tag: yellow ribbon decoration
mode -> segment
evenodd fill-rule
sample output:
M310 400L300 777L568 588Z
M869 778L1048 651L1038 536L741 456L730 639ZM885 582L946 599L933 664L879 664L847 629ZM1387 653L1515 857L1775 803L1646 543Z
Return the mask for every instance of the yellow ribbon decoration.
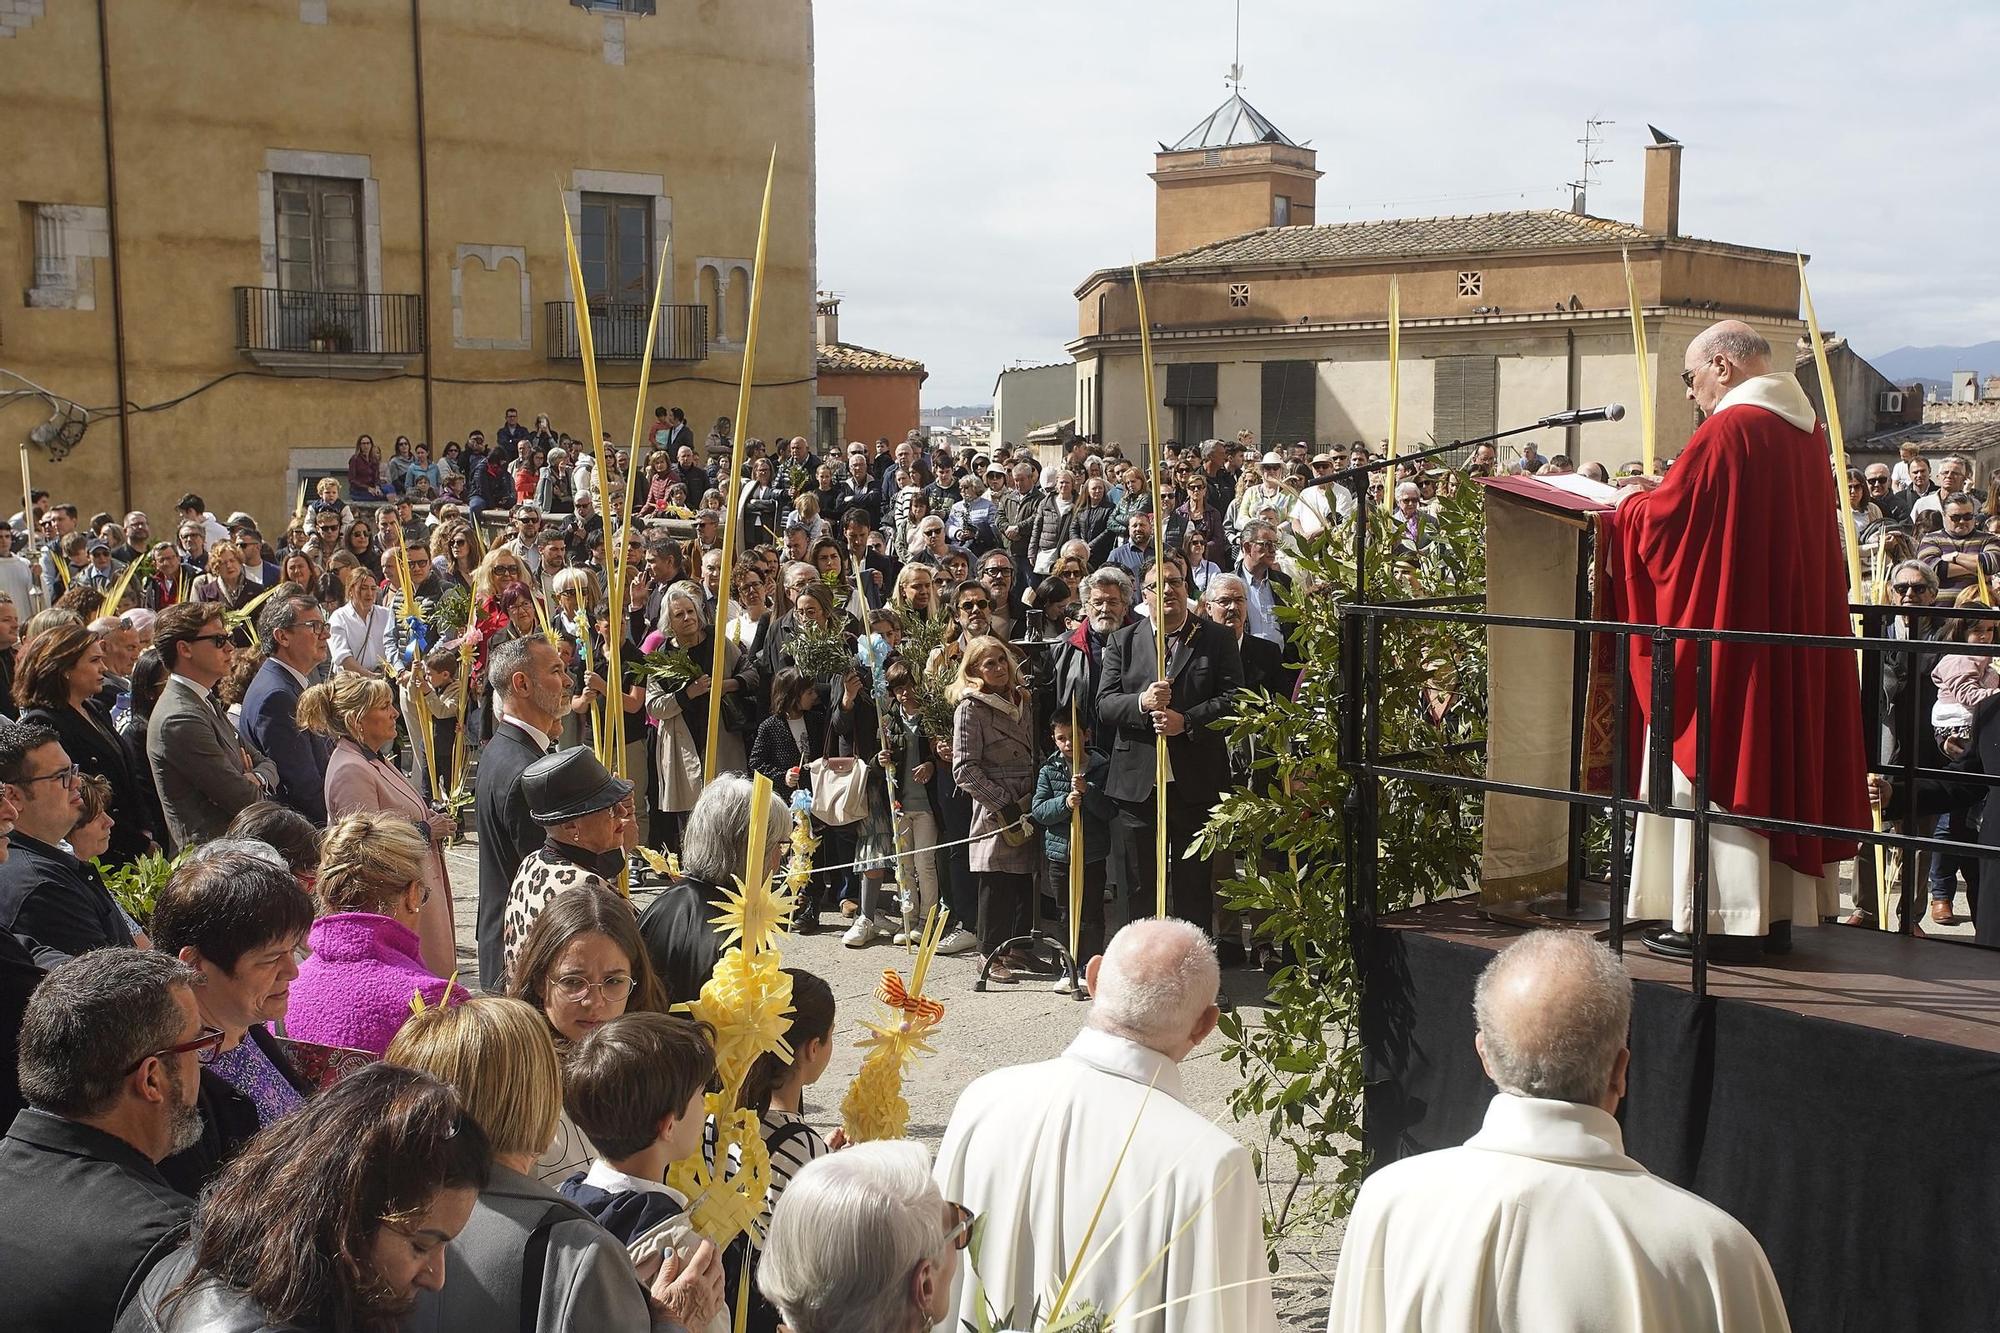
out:
M732 583L735 551L740 541L742 473L756 346L760 324L761 301L766 283L766 260L777 149L772 147L760 216L736 410L733 422L732 455L722 524L718 611L725 616ZM727 670L726 633L716 630L710 677L710 700L704 759L704 782L712 782L718 771L722 709L716 691Z
M1824 342L1809 291L1803 255L1796 255L1800 290L1808 325L1811 346L1822 391L1837 507L1845 507L1847 464L1844 436ZM1851 595L1862 587L1858 537L1852 518L1843 513L1840 527ZM1884 849L1879 842L1873 845L1877 887L1877 927L1885 932L1892 929L1889 918ZM1879 805L1871 803L1872 826L1875 833L1883 832L1884 823ZM1859 615L1852 617L1852 629L1859 638L1862 627ZM1865 653L1857 649L1857 666L1865 672Z
M1153 521L1153 560L1156 584L1167 575L1160 567L1165 519L1162 510L1160 477L1162 458L1158 426L1158 400L1155 389L1149 325L1139 267L1135 262L1132 272L1141 342L1142 372L1146 407L1147 451ZM1169 773L1167 738L1162 734L1155 737L1156 857L1156 916L1163 918L1167 916L1170 863L1167 824L1167 788ZM1164 617L1156 606L1152 621L1159 681L1169 680Z
M1388 318L1388 367L1389 383L1388 432L1386 444L1386 457L1394 458L1397 453L1400 419L1400 305L1399 280L1391 275L1389 287Z
M1657 469L1655 400L1652 389L1650 363L1642 310L1628 250L1621 250L1629 302L1642 431L1642 467L1645 475L1656 475ZM1839 493L1845 495L1844 486Z
M1068 940L1070 956L1075 962L1079 946L1080 916L1084 890L1084 834L1080 800L1071 812L1069 860L1069 921ZM1071 761L1070 765L1072 780L1079 774L1078 761L1085 753L1079 723L1079 701L1073 692L1070 713Z

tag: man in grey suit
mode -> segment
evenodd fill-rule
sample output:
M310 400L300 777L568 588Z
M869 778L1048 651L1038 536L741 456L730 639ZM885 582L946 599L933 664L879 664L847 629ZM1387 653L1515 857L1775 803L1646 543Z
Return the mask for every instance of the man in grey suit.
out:
M172 672L150 717L146 751L174 844L183 847L220 836L238 812L278 789L278 772L273 762L242 742L213 692L228 672L235 652L218 603L186 602L163 609L155 621L155 646Z
M506 642L494 650L487 665L491 705L499 710L491 738L481 752L475 786L475 807L479 860L476 936L481 988L492 994L502 993L507 983L503 945L503 916L510 888L522 861L543 842L543 830L531 820L520 776L530 764L552 751L567 693L567 675L560 654L543 635L533 634Z
M246 690L237 727L242 742L273 760L279 778L275 798L321 827L327 823L325 773L332 750L332 740L303 731L296 719L299 696L309 686L312 670L327 658L327 620L316 599L299 584L289 582L272 591L259 616L259 630L273 649Z

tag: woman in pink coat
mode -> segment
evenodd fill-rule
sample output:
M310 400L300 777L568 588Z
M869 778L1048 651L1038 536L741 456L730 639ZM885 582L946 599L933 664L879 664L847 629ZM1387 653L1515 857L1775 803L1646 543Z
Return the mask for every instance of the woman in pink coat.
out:
M394 740L397 716L392 690L383 678L342 672L326 683L308 688L300 697L296 718L302 727L336 739L324 784L328 814L331 819L355 812L379 813L402 818L429 837L422 878L429 894L415 927L422 943L421 960L434 975L445 978L457 969L451 890L441 849L456 830L450 816L432 812L420 791L400 769L383 757L382 750Z
M463 1002L468 992L428 971L419 955L417 925L430 892L423 877L429 854L426 837L406 819L390 814L354 814L336 820L325 836L316 890L326 912L309 928L309 953L291 989L285 1028L291 1038L382 1055L413 1009L413 997L426 1007Z

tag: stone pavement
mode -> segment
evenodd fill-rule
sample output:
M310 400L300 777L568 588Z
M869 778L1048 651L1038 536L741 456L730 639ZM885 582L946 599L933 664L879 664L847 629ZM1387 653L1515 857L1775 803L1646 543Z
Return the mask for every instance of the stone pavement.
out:
M1048 983L994 986L982 994L971 990L978 971L977 954L938 958L928 990L948 1006L935 1055L919 1061L905 1084L911 1108L909 1135L936 1150L958 1092L977 1075L995 1068L1058 1056L1082 1024L1087 1005L1052 992ZM839 1103L860 1062L858 1021L877 1014L873 992L885 967L908 971L908 954L885 940L857 951L844 948L829 912L827 932L790 940L783 950L786 963L815 973L830 982L839 1006L837 1051L822 1081L806 1095L806 1117L826 1133L839 1123ZM1328 1235L1288 1248L1280 1272L1302 1276L1279 1283L1278 1302L1285 1329L1323 1331L1337 1235ZM1262 1123L1236 1123L1225 1099L1239 1079L1218 1057L1221 1041L1213 1036L1182 1065L1192 1106L1250 1146L1262 1146ZM476 848L467 842L449 852L463 976L474 976L473 929L477 876ZM1225 988L1240 1011L1253 1020L1263 1001L1262 975L1252 970L1225 973ZM1264 1182L1269 1198L1281 1198L1292 1180L1287 1174Z

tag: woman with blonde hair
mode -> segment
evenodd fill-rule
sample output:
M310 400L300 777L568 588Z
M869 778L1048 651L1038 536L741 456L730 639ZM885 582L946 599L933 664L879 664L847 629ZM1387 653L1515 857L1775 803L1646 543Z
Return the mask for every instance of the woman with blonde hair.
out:
M1005 941L1028 934L1034 919L1033 876L1037 868L1038 842L1024 821L1037 774L1035 709L1006 643L984 634L967 644L948 695L954 705L951 777L972 803L970 865L978 880L977 930L981 951L989 959L988 980L1014 983L1016 969L1028 961L1018 952L1000 953Z
M455 971L456 949L450 882L441 850L457 829L449 815L431 812L425 798L404 773L381 753L396 737L397 712L393 693L385 679L342 672L326 683L310 687L301 694L297 709L298 725L337 742L327 765L325 796L330 819L363 811L398 818L426 836L421 878L428 893L419 906L416 928L423 964L436 976L447 977Z
M314 889L324 912L313 924L306 940L312 955L303 961L291 988L286 1034L297 1039L382 1055L419 1001L424 1008L465 1001L469 993L425 969L417 928L430 892L424 881L429 852L427 837L404 818L378 813L357 813L335 820L325 836Z
M553 1333L650 1329L659 1320L699 1328L723 1306L720 1258L708 1243L684 1267L665 1265L650 1289L642 1285L622 1242L532 1173L537 1155L554 1135L563 1112L560 1062L546 1022L530 1006L514 999L481 998L413 1015L387 1050L388 1063L429 1073L451 1087L491 1143L492 1175L453 1245L453 1271L425 1322L440 1333L482 1333L495 1328Z

